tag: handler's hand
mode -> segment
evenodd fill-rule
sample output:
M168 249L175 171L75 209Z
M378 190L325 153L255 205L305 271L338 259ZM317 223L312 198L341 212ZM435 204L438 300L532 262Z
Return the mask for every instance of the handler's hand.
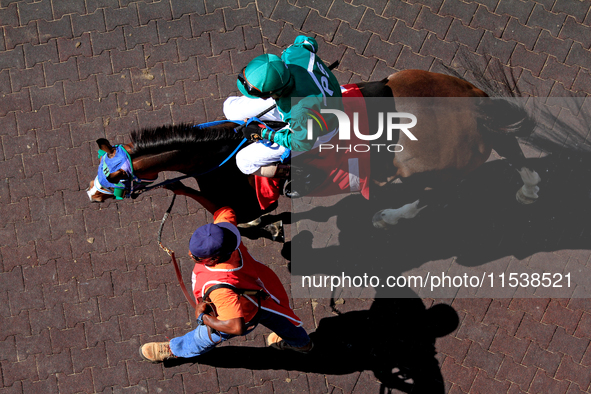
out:
M201 313L207 313L209 310L209 305L206 303L202 301L201 301L196 305L195 312L195 318L197 319Z

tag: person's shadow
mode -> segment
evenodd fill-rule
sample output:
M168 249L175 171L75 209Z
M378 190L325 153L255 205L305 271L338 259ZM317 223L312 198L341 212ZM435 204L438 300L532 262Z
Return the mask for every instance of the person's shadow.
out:
M225 368L242 368L246 365L252 370L289 370L328 375L343 375L370 370L381 383L381 393L393 389L409 393L444 393L444 384L435 355L435 338L446 335L457 327L459 321L456 312L449 306L441 304L426 309L420 299L395 299L381 298L374 301L369 310L352 311L321 319L317 329L310 334L315 346L311 353L304 355L262 347L232 346L231 340L224 345L198 357L187 359L178 359L166 362L165 366L170 367L185 363L196 363Z

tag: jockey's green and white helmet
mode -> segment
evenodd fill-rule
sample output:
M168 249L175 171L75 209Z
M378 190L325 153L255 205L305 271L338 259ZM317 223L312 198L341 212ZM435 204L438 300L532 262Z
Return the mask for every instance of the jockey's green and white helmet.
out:
M264 54L253 59L246 67L242 69L238 76L237 83L238 88L242 94L250 98L269 97L273 94L282 91L290 82L291 74L285 63L277 56L273 54Z

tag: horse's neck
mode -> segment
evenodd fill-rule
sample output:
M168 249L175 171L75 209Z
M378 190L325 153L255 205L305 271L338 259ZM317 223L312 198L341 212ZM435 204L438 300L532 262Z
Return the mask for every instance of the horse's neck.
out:
M231 153L239 141L230 138L228 141L205 141L199 143L199 149L195 148L193 151L191 148L180 150L178 149L148 154L136 157L132 160L135 175L140 178L152 179L157 177L159 172L168 171L175 171L187 174L192 174L207 171L222 163Z

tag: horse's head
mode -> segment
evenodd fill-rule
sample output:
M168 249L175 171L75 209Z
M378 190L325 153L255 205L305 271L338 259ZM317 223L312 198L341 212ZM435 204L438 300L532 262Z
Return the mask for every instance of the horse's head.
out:
M125 147L120 147L118 153L118 147L113 147L107 139L100 138L96 141L99 148L99 157L101 157L101 161L95 178L89 182L89 186L86 190L88 196L91 202L103 202L108 199L120 197L120 193L113 185L120 185L123 180L128 179L128 174L124 167L119 168L110 173L109 166L105 164L107 159L114 160L118 154L122 156L127 156L125 152L121 151L121 149L125 150Z

